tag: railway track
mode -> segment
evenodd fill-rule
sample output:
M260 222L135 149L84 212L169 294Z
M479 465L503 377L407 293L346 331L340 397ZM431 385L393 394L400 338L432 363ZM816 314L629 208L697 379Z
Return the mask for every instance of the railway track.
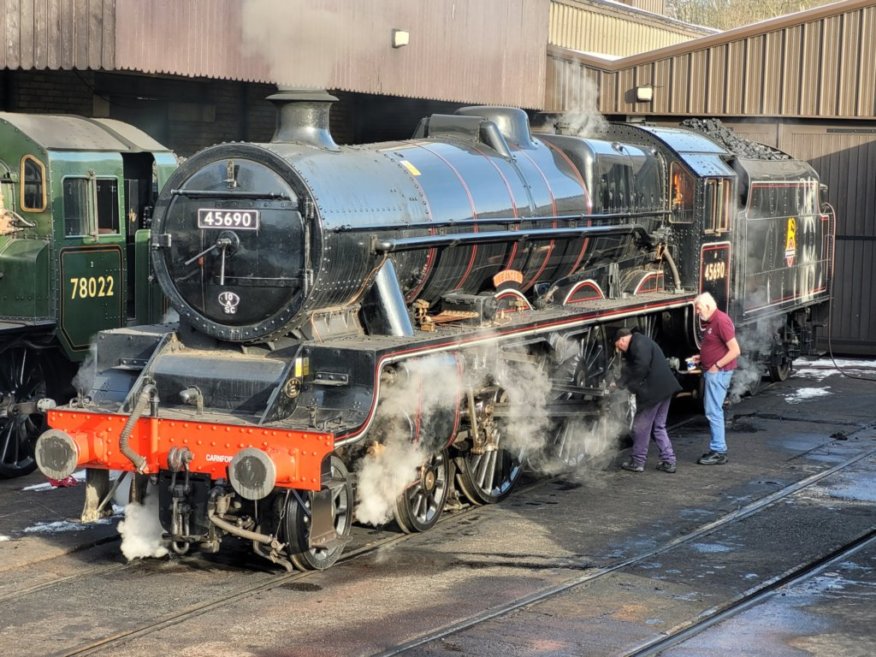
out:
M100 577L138 569L143 562L139 560L123 563L113 561L83 569L71 574L44 581L40 581L5 591L0 591L0 603L6 602L56 586L61 583L95 577ZM363 542L360 537L358 546L346 550L339 561L341 563L369 554L398 542L403 542L415 534L400 534L387 531L388 536L375 541ZM284 584L307 576L306 572L279 573L278 569L267 562L251 556L244 566L247 572L256 571L270 575L266 582ZM85 552L121 542L119 534L95 541L76 550L73 552ZM445 512L438 521L443 524L479 508L468 503L463 503L462 507L450 513ZM541 478L518 486L514 492L518 495L543 485L556 478ZM204 560L204 555L197 554L186 557L172 556L184 563L194 564ZM696 418L690 417L682 417L672 424L668 429L675 430L686 425ZM353 533L360 535L374 530L360 526L354 526ZM252 589L240 592L244 595L260 590L262 582L257 582ZM209 555L208 559L215 560L216 555ZM68 554L54 559L65 559ZM48 570L43 564L42 569Z
M651 561L656 557L685 544L690 544L718 530L755 514L846 469L863 460L876 455L876 449L871 449L828 469L810 476L676 538L652 550L646 551L607 567L596 568L566 582L501 606L495 607L469 619L440 628L431 633L381 652L374 653L372 657L391 657L404 654L486 622L506 617L519 610L540 604L572 590ZM803 564L788 573L764 582L748 591L742 598L727 605L708 611L690 627L679 628L678 632L624 654L628 657L654 654L732 614L747 608L779 587L796 579L810 576L812 572L857 549L864 543L874 540L874 532L871 531L809 563Z
M774 595L782 589L798 585L845 561L859 552L876 545L876 530L872 530L852 541L839 547L820 558L796 568L792 572L775 577L760 587L723 606L708 610L688 626L681 628L667 636L651 641L624 654L623 657L648 657L660 654L667 649L682 643L719 623L735 616L763 602Z
M695 541L719 529L751 516L850 467L874 454L876 450L869 450L794 483L760 499L695 528L656 547L606 567L586 568L583 573L562 583L472 616L463 622L445 625L419 637L376 654L382 656L404 654L489 621L503 618L519 610L534 606L592 582L635 567L675 548ZM240 601L281 587L306 589L307 583L320 575L313 572L277 573L273 571L252 572L248 563L245 585L239 585L239 576L227 589L205 601L203 597L209 597L209 588L199 594L197 600L187 603L183 601L174 610L140 623L111 632L97 640L84 641L51 654L69 656L109 653L128 643L233 605ZM103 567L92 567L74 576L35 585L0 597L9 610L11 603L30 595L51 593L52 589L77 579L84 580L111 577L118 581L147 576L151 568L140 561L129 564L114 563ZM346 552L341 562L349 563L405 542L418 535L390 534L367 542ZM440 524L450 525L490 507L470 507L443 517ZM546 485L546 480L539 480L515 493L520 495ZM201 559L184 558L179 560L183 570ZM637 647L638 651L659 650L659 646L655 643ZM749 597L760 595L767 587L752 589ZM232 573L241 571L232 565L228 568ZM692 627L678 630L685 633L694 631ZM777 581L766 586L780 586ZM723 608L714 613L727 613Z

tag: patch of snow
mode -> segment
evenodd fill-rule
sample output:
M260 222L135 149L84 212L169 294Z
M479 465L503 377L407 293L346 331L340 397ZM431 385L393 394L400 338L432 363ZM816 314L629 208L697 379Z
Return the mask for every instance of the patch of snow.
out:
M712 553L729 552L732 548L727 546L718 544L701 543L697 543L692 545L695 550L701 553Z
M842 373L857 376L872 376L876 367L876 361L870 360L859 360L822 358L814 360L799 360L795 361L794 377L815 379L820 381L828 377Z
M838 367L843 368L876 369L876 360L850 359L838 359L822 358L813 360L797 360L794 364L799 364L801 367L824 368L834 369Z
M865 487L858 484L851 484L843 486L832 486L829 490L829 495L834 498L857 501L872 502L876 503L876 491L871 487Z
M785 402L792 404L797 404L809 400L833 394L829 391L830 385L823 388L801 388L789 395L785 396Z
M24 529L24 533L43 533L50 534L74 531L82 531L89 526L82 523L67 521L55 521L53 522L41 522Z

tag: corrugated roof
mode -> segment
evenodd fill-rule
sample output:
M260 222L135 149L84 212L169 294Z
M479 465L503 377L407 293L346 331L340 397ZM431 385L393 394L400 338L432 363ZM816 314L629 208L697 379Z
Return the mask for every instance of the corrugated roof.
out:
M48 150L74 150L128 152L167 151L165 147L137 128L118 121L107 119L89 119L71 115L29 114L0 112L0 121L4 121L20 131L42 147Z
M613 56L627 56L683 42L706 35L716 34L718 30L690 24L609 0L552 0L550 10L550 21L549 44L581 52L596 53Z
M431 0L384 0L365 2L342 0L152 0L117 0L116 68L122 70L276 83L282 86L319 88L465 102L509 104L539 108L544 95L549 0L456 0L450 3ZM409 44L395 49L392 43L394 29L407 32Z

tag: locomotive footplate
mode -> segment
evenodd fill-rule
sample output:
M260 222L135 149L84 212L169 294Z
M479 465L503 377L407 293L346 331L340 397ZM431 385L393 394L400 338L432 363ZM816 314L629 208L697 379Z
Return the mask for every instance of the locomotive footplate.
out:
M674 293L653 292L615 300L601 299L570 307L549 308L530 313L516 313L490 325L442 324L429 331L417 331L411 336L379 336L332 338L319 342L307 342L302 345L312 374L301 381L294 411L280 423L295 428L315 427L331 432L338 446L354 441L364 434L373 419L381 393L379 379L386 366L436 354L461 354L483 348L498 349L509 355L512 347L545 341L551 334L584 331L593 326L619 325L630 319L669 310L690 307L695 292ZM606 389L585 385L575 385L574 393L579 401L556 400L549 403L549 413L558 417L570 417L586 412L579 402L584 399L595 403L609 396ZM319 374L326 372L334 374L330 382ZM564 390L562 382L557 389L561 394Z
M381 360L388 358L396 360L413 355L497 342L512 336L524 337L584 327L588 325L620 323L627 318L690 306L697 294L693 291L677 292L653 292L617 299L594 299L571 306L547 308L534 312L521 312L505 315L486 325L447 322L436 325L434 330L417 332L412 336L371 335L366 337L327 338L311 346L314 351L325 349L364 350L376 352Z

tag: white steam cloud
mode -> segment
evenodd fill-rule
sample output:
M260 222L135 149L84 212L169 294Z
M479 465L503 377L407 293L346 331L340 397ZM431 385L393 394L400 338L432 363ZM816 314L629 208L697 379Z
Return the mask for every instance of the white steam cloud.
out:
M89 351L85 359L80 365L78 370L72 381L73 386L80 397L86 396L93 388L94 381L96 377L97 353L97 346L95 341L91 341Z
M426 455L417 444L410 442L402 434L390 433L381 446L370 451L360 463L360 470L358 482L358 501L355 511L356 519L363 524L380 525L390 521L393 517L397 498L416 477L418 468L425 461Z
M553 74L562 99L563 111L554 123L558 133L586 138L597 136L605 131L609 125L607 121L597 108L599 89L598 85L583 73L574 71L557 61L553 61Z
M372 440L379 441L359 463L357 504L355 512L357 521L378 526L392 519L397 498L417 477L419 468L432 452L442 448L450 437L431 435L426 431L435 413L453 407L459 394L457 366L454 358L445 356L431 356L406 362L399 372L399 380L384 388L377 419L368 434ZM408 414L415 409L420 417L420 425Z
M306 7L301 3L284 0L247 0L241 4L244 54L261 59L266 65L271 76L282 84L301 88L322 89L330 87L335 64L339 57L337 50L342 45L337 35L352 33L358 26L349 25L345 15L326 9ZM302 67L299 61L306 57L307 67Z
M125 508L125 519L118 524L118 531L122 538L121 551L129 561L142 558L159 558L168 555L167 543L162 538L163 531L159 519L159 505L157 492L150 485L142 505L135 502L129 502Z
M418 477L420 467L430 455L444 448L450 438L453 427L452 412L458 404L463 415L468 412L466 390L483 391L492 388L497 391L496 408L500 410L493 419L498 428L499 445L536 472L546 474L574 471L578 474L605 467L615 455L618 437L630 427L623 403L608 405L601 416L592 415L593 403L581 401L580 414L559 418L551 417L551 402L568 400L555 389L557 373L573 361L571 373L577 369L577 341L569 340L572 349L563 349L553 357L534 357L523 349L515 350L495 345L470 354L463 374L452 356L432 356L405 362L395 382L382 388L382 399L377 418L369 431L371 445L366 455L359 461L356 515L358 522L376 525L385 523L392 519L398 498ZM572 375L567 371L558 376L571 380Z
M747 326L739 332L737 339L743 354L737 359L737 368L734 372L728 395L731 402L736 403L745 394L756 389L765 372L763 363L768 359L785 320L783 316L770 319Z

